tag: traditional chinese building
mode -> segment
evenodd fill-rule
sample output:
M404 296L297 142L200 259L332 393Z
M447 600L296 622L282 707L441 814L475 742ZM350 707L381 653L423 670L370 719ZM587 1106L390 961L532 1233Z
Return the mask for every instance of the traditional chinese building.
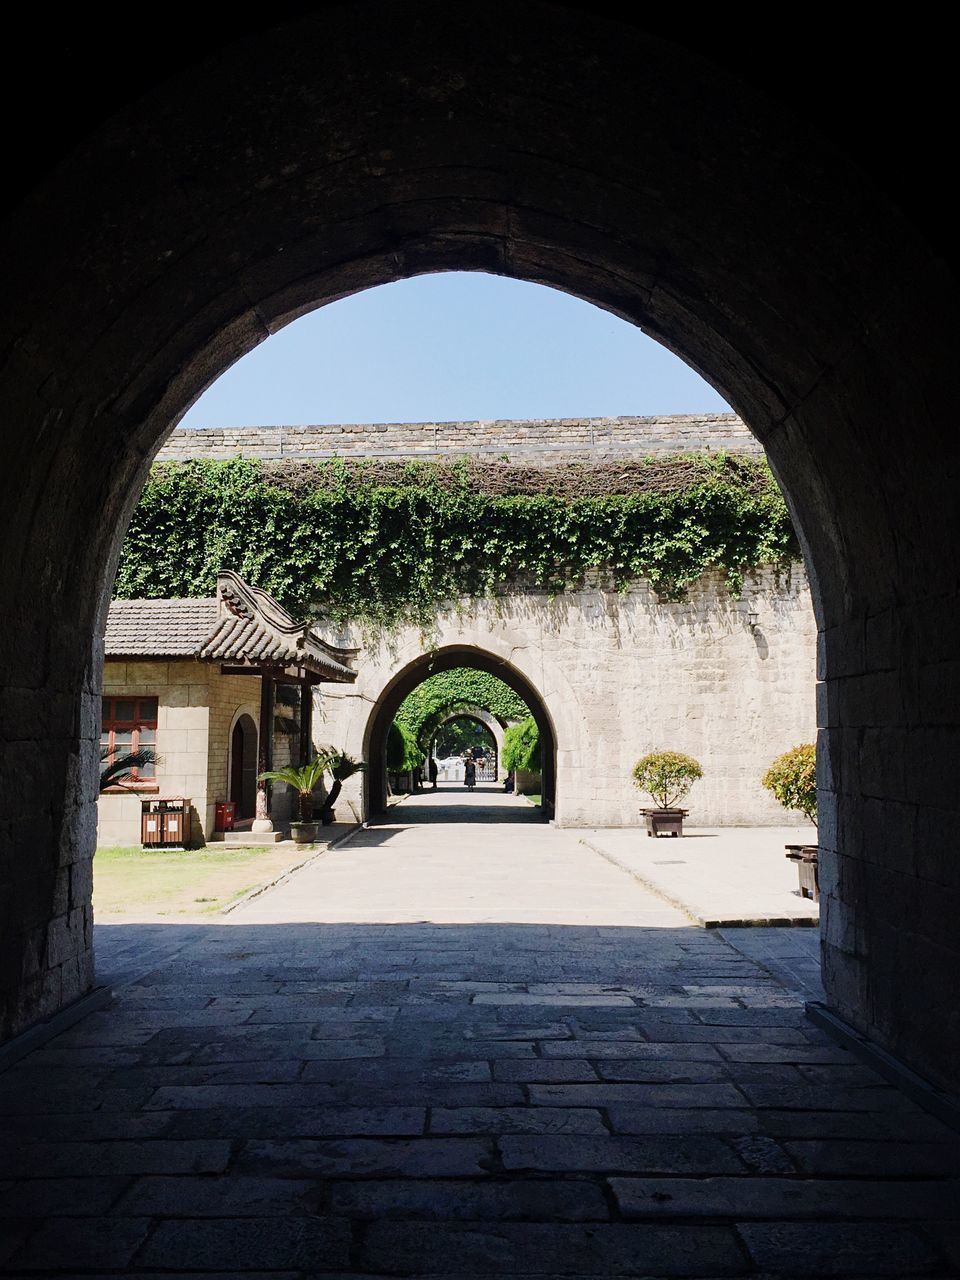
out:
M102 742L113 754L151 746L161 761L101 795L99 807L99 844L127 846L140 844L141 800L152 796L187 797L192 800L194 841L213 838L217 802L233 801L239 826L249 826L257 813L258 773L292 762L304 762L314 754L312 731L313 687L321 683L351 683L356 677L349 663L358 651L329 645L305 623L294 620L269 594L244 582L235 572L219 573L215 598L117 600L111 604L105 635ZM282 787L272 798L270 816L280 823L290 816L290 797ZM260 810L269 802L261 783Z

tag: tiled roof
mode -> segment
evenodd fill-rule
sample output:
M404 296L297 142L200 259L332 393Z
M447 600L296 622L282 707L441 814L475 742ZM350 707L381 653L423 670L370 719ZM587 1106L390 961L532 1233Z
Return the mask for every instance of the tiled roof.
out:
M284 663L304 665L329 680L352 681L356 674L346 665L355 651L336 648L328 644L305 624L294 620L269 594L248 584L231 572L222 572L218 577L218 595L219 615L216 627L205 643L200 655L203 659L244 664Z
M205 599L115 600L110 605L105 636L105 656L112 658L132 658L187 657L196 656L217 623L218 601L214 598Z
M350 682L357 676L348 664L356 650L338 648L327 643L304 623L295 621L268 593L250 586L230 570L219 573L215 599L117 600L110 605L105 636L105 656L112 659L186 657L244 667L275 666L297 666L325 681Z

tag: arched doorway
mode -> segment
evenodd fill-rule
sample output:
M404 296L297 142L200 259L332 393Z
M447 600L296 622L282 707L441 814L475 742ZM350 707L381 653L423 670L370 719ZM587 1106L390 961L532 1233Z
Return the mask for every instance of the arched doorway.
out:
M236 817L244 820L255 816L258 760L258 737L256 724L248 713L241 713L236 720L231 732L230 749L229 793L230 799L236 806Z
M453 722L462 720L472 723L480 731L478 740L486 749L483 753L483 765L478 767L477 778L478 782L497 782L500 775L499 765L501 748L503 743L503 727L497 719L484 709L479 707L464 707L452 710L441 718L433 731L432 740L430 744L430 754L437 755L442 751L442 730Z
M199 392L231 362L300 312L374 283L450 266L511 274L571 291L640 325L707 375L765 444L803 540L821 634L820 773L825 979L832 1004L850 1021L942 1082L957 1084L958 1024L950 974L960 955L952 902L960 876L942 806L960 766L960 738L943 694L955 688L958 528L953 400L957 285L951 268L915 228L930 205L860 134L815 106L738 72L752 31L747 22L699 49L569 6L530 2L477 10L432 4L333 6L232 39L198 29L188 50L166 48L113 98L48 113L62 134L38 136L26 175L18 166L0 241L6 286L0 390L9 449L0 509L1 597L10 603L4 659L2 791L7 801L0 864L14 869L0 924L1 1036L28 1025L92 985L88 890L65 906L61 889L67 869L93 857L99 645L119 543L154 450ZM834 140L865 149L874 178ZM913 117L920 138L937 111ZM850 46L851 101L860 51ZM235 146L235 120L244 120L244 146Z
M406 696L430 675L460 667L471 667L495 675L522 698L536 721L540 734L542 761L542 804L545 815L552 815L556 805L556 771L557 739L554 721L541 694L519 670L495 655L470 646L449 646L444 649L425 653L412 661L397 674L384 691L369 715L364 736L364 757L369 762L365 778L365 811L371 815L383 812L387 801L386 739L397 711ZM484 722L480 715L474 715L480 724Z

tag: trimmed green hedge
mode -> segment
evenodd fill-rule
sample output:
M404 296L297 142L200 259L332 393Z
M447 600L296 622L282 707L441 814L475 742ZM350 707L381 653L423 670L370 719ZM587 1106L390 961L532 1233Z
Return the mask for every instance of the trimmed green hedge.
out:
M773 761L761 779L762 785L771 791L784 808L801 812L816 826L817 819L816 746L812 742L794 747L778 757Z
M396 773L404 773L416 769L425 759L424 752L419 749L415 738L405 726L394 721L388 732L386 748L386 760L388 771Z
M506 730L501 755L503 768L509 772L519 769L524 770L539 771L541 767L539 730L532 715L519 724L513 725Z

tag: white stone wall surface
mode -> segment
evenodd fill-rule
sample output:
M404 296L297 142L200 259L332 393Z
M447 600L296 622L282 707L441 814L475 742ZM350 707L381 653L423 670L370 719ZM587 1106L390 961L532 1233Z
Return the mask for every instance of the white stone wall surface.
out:
M315 736L318 741L333 742L355 755L368 752L371 721L376 704L397 676L431 649L464 644L510 664L539 692L554 725L557 739L557 824L574 827L638 825L643 799L632 784L631 769L637 758L654 749L675 749L695 756L705 771L686 802L691 826L783 824L786 815L759 781L774 756L816 736L815 685L816 628L807 580L800 566L778 572L769 567L749 574L741 598L735 599L716 573L703 576L682 603L661 602L648 584L639 582L623 595L595 584L552 598L540 593L461 601L442 612L428 637L412 626L376 639L355 631L350 641L362 645L354 686L325 686L316 699ZM360 805L361 786L356 782L344 788L346 798Z

